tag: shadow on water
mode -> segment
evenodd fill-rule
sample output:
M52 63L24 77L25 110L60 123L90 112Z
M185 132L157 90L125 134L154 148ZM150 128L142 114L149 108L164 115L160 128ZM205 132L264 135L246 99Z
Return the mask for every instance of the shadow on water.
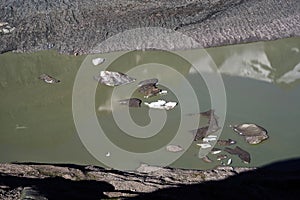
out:
M300 193L299 187L300 183L300 159L295 159L275 163L259 168L253 171L245 172L220 181L211 181L203 183L188 185L184 185L174 188L161 189L151 193L146 193L130 199L273 199L299 199Z

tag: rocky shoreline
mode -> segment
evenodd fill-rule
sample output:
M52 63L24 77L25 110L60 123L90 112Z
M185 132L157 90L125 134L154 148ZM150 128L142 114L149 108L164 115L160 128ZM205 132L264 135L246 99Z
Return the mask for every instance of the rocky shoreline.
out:
M72 1L42 0L36 1L0 0L0 23L6 23L11 28L3 28L0 37L0 53L11 51L26 52L51 49L55 49L62 53L79 55L78 54L96 53L147 48L152 46L145 43L143 37L137 37L129 38L123 35L102 48L96 48L100 43L117 34L127 30L148 27L159 27L185 34L195 40L189 42L180 39L181 35L177 35L171 42L166 38L155 37L151 42L157 48L172 50L176 49L209 47L265 40L273 40L282 38L300 36L300 6L297 0L267 0L263 1L255 0L248 1L238 0L188 0L161 1L151 0L132 0L128 1L116 0L96 0L82 1L76 0ZM158 33L145 30L153 35ZM137 32L138 36L143 33ZM133 39L131 43L126 42Z
M298 189L300 181L300 159L277 162L257 169L253 168L247 168L224 166L209 170L196 170L163 168L144 165L139 172L127 171L120 171L112 169L108 169L92 166L85 166L66 164L42 164L32 163L0 164L0 199L10 200L15 199L37 199L41 200L50 199L152 199L193 199L200 195L202 199L214 199L218 198L235 199L282 199L283 195L287 199L298 199L300 193Z
M140 172L124 171L120 171L92 166L64 165L34 164L0 164L0 199L20 199L22 195L24 196L29 195L34 196L32 193L36 194L34 199L42 197L46 199L53 196L47 194L43 197L42 191L43 191L42 187L48 187L49 191L45 192L51 192L53 186L50 183L45 185L37 180L42 182L48 179L56 179L57 183L58 181L73 183L87 181L102 183L104 184L99 187L99 198L101 195L101 191L103 192L102 197L113 198L134 197L144 193L150 193L163 188L178 187L182 185L188 185L201 183L205 181L220 180L247 171L254 170L254 168L234 168L227 166L205 171L197 170L190 170L166 168L154 167L144 165ZM66 199L69 197L76 198L76 192L73 194L57 194L60 199ZM32 192L26 193L29 187ZM14 177L17 181L13 181ZM83 196L89 194L81 194ZM24 184L21 183L23 180Z

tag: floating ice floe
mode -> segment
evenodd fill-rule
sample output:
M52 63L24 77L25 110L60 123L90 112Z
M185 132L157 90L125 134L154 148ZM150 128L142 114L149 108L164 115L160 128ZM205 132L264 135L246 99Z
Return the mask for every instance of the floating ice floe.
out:
M96 59L92 59L93 66L94 64L96 66L101 64L104 63L105 59L103 58L94 58Z
M206 137L211 138L217 138L217 136L215 135L209 135Z
M281 82L288 84L289 84L300 79L300 63L298 63L292 70L287 72L284 74L279 78L277 80L278 83L283 83Z
M150 108L160 109L169 110L174 108L177 104L177 102L167 102L163 100L157 100L159 101L148 103L149 102L144 102L144 104L148 106Z
M167 90L161 90L159 93L160 95L167 94Z
M203 137L203 142L207 142L216 141L217 138L213 137L205 137L204 139Z
M299 48L295 47L294 47L290 49L292 50L291 51L298 53L299 53Z
M212 153L213 155L221 153L221 149L215 148L214 147L211 151L211 155Z
M168 145L167 147L166 145L166 150L172 152L179 152L183 150L183 148L179 145Z
M21 124L21 126L18 124L16 124L16 128L14 128L18 130L19 129L27 129L29 127L23 126Z
M195 145L202 147L200 148L204 149L209 148L212 146L210 144L206 143L199 143Z
M230 157L227 162L227 165L230 165L232 163L232 159Z
M57 79L50 76L51 75L45 74L41 74L39 77L39 79L44 81L46 83L51 84L60 82L61 81Z
M100 71L100 74L96 76L94 76L94 79L100 83L109 86L117 86L131 83L135 81L137 79L127 76L129 75L124 74L120 72L104 71Z
M222 155L218 155L217 158L218 162L219 161L226 159L227 159L227 155L223 154Z

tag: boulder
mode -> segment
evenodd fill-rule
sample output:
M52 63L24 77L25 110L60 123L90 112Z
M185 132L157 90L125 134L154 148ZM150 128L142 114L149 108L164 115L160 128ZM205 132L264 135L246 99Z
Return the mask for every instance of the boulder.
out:
M95 76L94 75L94 79L98 81L100 83L109 86L117 86L131 83L135 81L137 79L127 76L129 75L124 74L120 72L105 71L101 71L99 75Z
M234 149L226 147L224 150L225 151L229 153L230 154L234 155L238 155L239 158L245 163L250 163L251 159L250 155L249 153L238 146L237 145Z
M122 105L128 105L130 107L141 107L142 100L141 100L137 98L132 98L128 99L121 100L118 102Z
M244 123L242 124L231 126L234 131L240 135L245 137L245 141L250 144L258 144L265 140L269 138L269 137L267 134L267 130L260 126L255 124L248 123Z
M144 80L140 82L139 81L138 87L139 87L138 91L144 95L144 98L148 98L156 95L161 93L163 91L157 87L158 79L154 78L151 79Z

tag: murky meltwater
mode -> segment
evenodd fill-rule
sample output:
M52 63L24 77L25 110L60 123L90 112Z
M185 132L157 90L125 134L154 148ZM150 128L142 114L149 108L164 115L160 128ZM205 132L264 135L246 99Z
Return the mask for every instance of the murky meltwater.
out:
M98 84L95 95L95 112L99 123L109 140L119 147L127 151L138 153L150 152L163 147L176 136L182 116L186 121L195 119L189 114L194 112L193 106L187 106L183 110L181 101L192 104L190 89L182 80L186 79L192 87L197 97L197 101L201 112L211 109L211 99L209 89L201 75L214 76L214 70L203 70L202 66L216 65L222 73L226 93L227 107L225 122L220 138L236 140L237 144L229 147L239 146L251 154L251 164L245 164L236 156L231 155L223 151L224 146L214 146L222 150L221 154L226 154L232 161L231 166L260 166L271 162L300 156L300 151L297 147L300 139L297 123L300 116L299 106L300 98L300 74L299 70L300 62L300 38L292 38L270 42L263 42L206 49L211 58L201 50L181 51L198 62L197 67L193 67L188 61L177 57L173 53L158 51L137 51L96 55L91 57L105 57L105 62L96 67L90 61L91 74L98 74L105 66L109 65L107 70L125 72L140 65L137 81L131 85L119 86L121 90L114 94L114 88ZM33 162L86 164L103 165L89 153L81 142L74 124L72 112L72 90L76 74L86 56L70 56L60 55L52 50L28 54L7 53L0 55L0 112L0 162ZM151 115L155 116L157 121L166 121L153 127L154 133L150 133L148 129L139 128L141 138L125 133L131 130L129 124L131 120L126 119L122 126L115 121L112 110L120 117L128 108L114 102L135 96L143 101L140 108L129 108L129 113L133 122L139 127L145 127L152 123ZM199 146L197 141L192 143L185 153L170 166L174 167L203 169L211 168L222 163L216 159L219 154L207 154L213 162L207 163L198 158ZM269 139L257 145L250 145L228 126L241 123L255 123L262 126L268 131ZM126 89L132 87L137 89L138 82L148 78L159 78L158 87L168 91L166 95L151 97L146 99L136 89L126 95ZM149 109L143 102L152 102L161 99L180 102L174 109L167 111ZM51 75L62 82L52 84L48 84L37 78L44 73ZM184 79L174 77L166 66L183 75ZM112 158L115 154L104 148L102 154ZM188 126L183 134L193 138ZM203 126L207 123L206 119L200 118L199 127ZM180 92L183 99L178 99L176 90ZM164 85L166 81L170 87L177 89L172 90ZM94 81L91 75L88 81ZM126 162L126 159L120 159L120 162ZM82 84L82 90L87 89ZM191 131L196 127L190 127Z

